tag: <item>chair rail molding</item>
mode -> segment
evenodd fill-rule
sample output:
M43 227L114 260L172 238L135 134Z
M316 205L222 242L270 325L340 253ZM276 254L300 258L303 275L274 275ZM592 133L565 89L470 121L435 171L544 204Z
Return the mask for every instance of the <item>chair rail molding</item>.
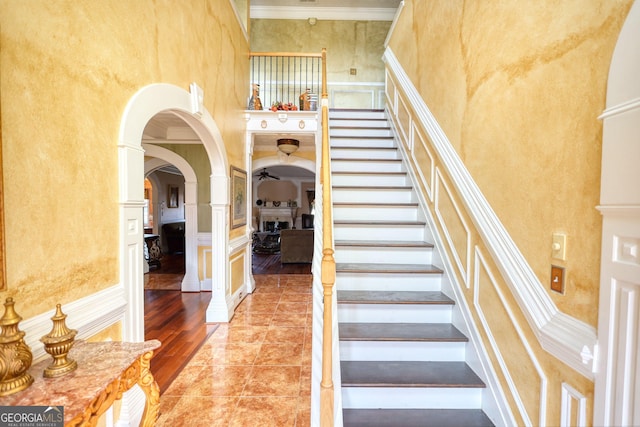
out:
M551 354L589 379L594 379L593 369L597 343L597 337L595 328L560 311L553 302L483 195L451 144L444 132L404 70L391 49L387 48L383 56L388 69L396 79L409 103L414 109L417 121L424 127L450 176L454 186L479 232L524 315L542 347Z

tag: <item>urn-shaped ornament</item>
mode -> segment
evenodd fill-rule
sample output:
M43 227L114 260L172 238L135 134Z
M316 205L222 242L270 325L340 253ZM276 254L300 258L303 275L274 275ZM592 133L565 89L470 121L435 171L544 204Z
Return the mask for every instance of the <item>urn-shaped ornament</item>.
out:
M53 363L46 368L43 373L44 377L49 378L61 376L74 371L77 367L77 362L67 357L70 350L74 343L74 339L77 331L68 328L65 322L67 315L62 312L60 303L56 305L56 314L51 318L53 322L53 327L50 333L42 337L41 340L44 344L46 352L50 354L53 358Z
M33 383L34 379L27 371L31 366L33 357L30 348L24 341L25 332L19 330L18 324L23 319L15 312L13 298L9 297L4 304L5 308L4 314L0 320L0 396L6 396L18 392L27 388Z

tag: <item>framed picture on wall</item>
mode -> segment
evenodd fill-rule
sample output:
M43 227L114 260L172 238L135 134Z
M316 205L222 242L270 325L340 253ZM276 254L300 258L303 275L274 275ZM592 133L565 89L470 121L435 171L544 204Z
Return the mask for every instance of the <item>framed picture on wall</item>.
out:
M178 208L179 202L179 187L171 185L168 186L167 203L167 207L170 208Z
M231 210L231 223L232 229L246 225L247 221L247 202L246 198L247 190L247 172L232 166L231 169L231 204L230 202Z

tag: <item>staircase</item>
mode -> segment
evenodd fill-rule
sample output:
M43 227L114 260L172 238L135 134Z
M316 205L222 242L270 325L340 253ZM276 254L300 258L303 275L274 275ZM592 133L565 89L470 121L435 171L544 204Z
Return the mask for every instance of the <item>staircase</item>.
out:
M442 270L432 265L433 245L426 240L427 227L402 159L383 111L330 110L330 132L334 213L335 258L337 265L337 294L344 426L489 426L493 423L482 410L484 383L465 362L468 338L451 324L455 302L441 291Z

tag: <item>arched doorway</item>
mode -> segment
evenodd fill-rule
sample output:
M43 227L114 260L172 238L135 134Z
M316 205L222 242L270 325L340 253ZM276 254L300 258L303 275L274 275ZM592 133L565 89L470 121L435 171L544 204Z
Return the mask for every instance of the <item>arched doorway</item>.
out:
M185 273L182 283L181 290L184 292L196 292L202 290L198 276L197 241L197 202L196 198L197 180L195 172L189 163L179 155L165 148L152 145L153 144L142 144L146 156L155 158L145 162L145 177L155 170L156 170L168 163L176 167L183 175L185 188L184 197L185 241Z
M229 204L228 175L229 167L222 137L214 120L202 105L193 105L190 93L183 89L169 84L153 84L143 88L131 98L124 112L119 135L118 151L119 159L120 253L120 281L125 288L126 308L122 333L124 341L139 342L144 340L143 254L142 239L143 232L142 209L144 202L143 188L145 151L142 146L142 138L146 124L158 113L170 111L187 123L198 135L207 153L211 167L211 187L210 202L212 213L212 247L219 249L211 252L214 275L213 297L206 318L229 318L231 309L227 305L224 294L228 279L227 252L229 230L227 221Z

